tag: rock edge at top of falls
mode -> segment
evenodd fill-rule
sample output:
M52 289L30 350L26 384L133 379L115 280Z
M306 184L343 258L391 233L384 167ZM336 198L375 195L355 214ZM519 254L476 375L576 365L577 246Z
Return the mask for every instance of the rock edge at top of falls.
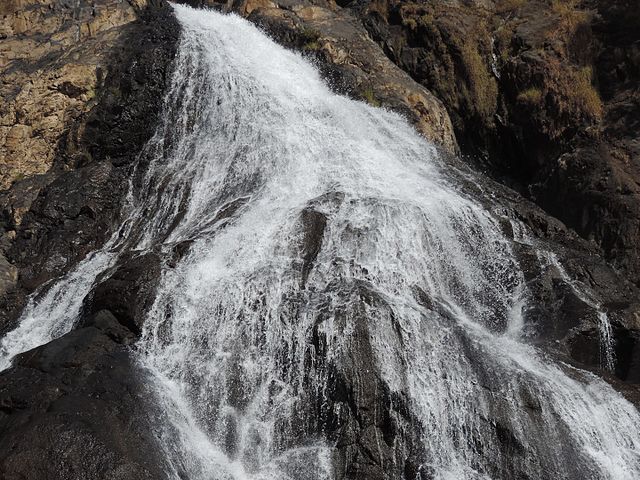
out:
M266 31L280 44L300 51L313 60L320 69L331 87L338 92L367 102L375 106L382 106L403 114L429 140L439 145L447 152L456 153L458 148L449 116L442 102L427 89L415 81L386 57L384 53L370 37L360 21L348 11L330 2L249 0L242 2L195 1L177 2L198 6L211 6L242 15Z

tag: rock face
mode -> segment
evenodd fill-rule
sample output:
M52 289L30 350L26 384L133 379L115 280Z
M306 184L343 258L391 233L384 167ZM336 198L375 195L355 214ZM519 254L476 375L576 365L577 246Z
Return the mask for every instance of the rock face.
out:
M126 252L120 258L113 271L107 271L104 276L92 290L88 297L84 299L82 318L91 320L93 316L104 309L108 309L117 319L120 323L139 336L143 326L142 322L152 303L161 272L161 257L153 252L138 253Z
M3 240L0 244L0 288L6 292L0 303L0 329L8 328L23 304L26 295L48 280L62 274L88 253L103 243L116 228L119 209L137 156L154 131L177 42L179 27L165 1L127 2L105 0L100 2L76 2L73 7L66 1L9 2L3 5L5 36L2 48L6 45L12 56L5 53L2 73L3 119L27 135L12 149L4 142L2 185L11 187L0 194ZM39 122L49 122L47 130ZM26 28L32 23L38 27Z
M387 0L344 2L345 6L361 19L371 36L394 62L437 96L446 106L463 152L470 154L489 172L513 185L585 238L598 244L608 261L625 272L634 283L639 284L640 260L637 238L640 234L640 153L637 136L639 111L640 52L640 18L636 3L628 1L521 1L515 0L410 2Z
M103 1L98 3L47 0L36 2L14 0L3 2L0 13L3 17L0 65L3 80L0 93L3 99L0 133L0 189L6 189L13 181L30 175L46 173L53 165L58 142L74 121L91 109L104 74L106 47L115 43L123 27L137 19L136 10L143 6L144 2Z
M500 201L504 221L503 228L505 235L514 240L513 249L524 275L531 297L524 311L525 321L528 325L527 337L533 342L545 346L548 350L570 362L577 362L581 368L592 369L605 376L639 406L640 402L637 374L631 365L635 364L640 346L640 291L634 283L629 281L608 263L596 245L583 239L572 230L514 191L488 178L479 177L480 190L476 195L481 196L483 191L492 191ZM599 314L607 314L613 330L612 352L616 359L614 372L603 371L604 359ZM523 237L518 225L524 226L530 233L531 238ZM540 258L540 251L554 252L549 258ZM472 193L479 185L468 184L468 189ZM630 386L623 386L619 381L629 382Z

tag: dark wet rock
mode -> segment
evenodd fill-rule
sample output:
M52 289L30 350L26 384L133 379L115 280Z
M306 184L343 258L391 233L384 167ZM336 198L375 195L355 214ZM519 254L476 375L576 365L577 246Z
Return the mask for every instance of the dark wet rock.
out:
M319 392L317 386L309 384L309 392L316 392L316 397L307 402L308 414L304 417L308 423L302 430L321 431L337 446L336 469L337 478L382 480L400 478L405 468L411 470L410 459L425 458L420 440L421 422L411 414L404 394L393 392L382 378L370 340L371 336L369 330L373 326L372 322L393 322L393 312L380 295L364 282L338 282L328 287L333 294L339 295L338 309L326 313L333 316L333 331L326 331L322 324L328 320L321 314L317 319L313 337L314 349L309 351L306 366L309 383L318 378L327 378ZM327 345L337 338L347 341L347 346L339 355L327 358ZM371 310L376 311L375 318L371 318Z
M152 304L155 297L155 293L161 274L161 259L159 255L153 252L126 252L120 257L116 266L105 273L84 301L82 317L86 319L91 318L98 312L104 310L109 310L117 319L122 324L137 335L141 333L145 316Z
M547 259L540 259L526 246L519 245L519 258L527 256L531 262L528 267L526 261L520 262L527 278L527 286L531 295L524 312L527 324L525 329L531 341L549 344L553 350L560 348L569 356L583 365L598 368L604 365L603 351L605 347L600 331L600 313L605 312L613 328L613 350L617 351L619 339L627 335L635 336L638 328L637 317L640 307L637 287L611 268L597 252L593 245L579 242L575 237L572 249L558 243L542 244L542 248L557 252L557 260L565 271L564 273ZM616 364L624 364L624 359L618 359ZM572 233L566 229L569 239ZM588 297L595 294L595 298Z
M15 262L23 266L20 271L20 285L30 291L64 271L103 242L110 231L121 200L120 185L126 182L123 173L116 170L112 164L105 161L74 170L58 177L42 190L31 205L20 226L15 226L18 230L16 240L10 253ZM43 262L33 261L41 257Z
M302 263L302 274L301 285L303 288L307 281L310 272L313 267L313 263L321 249L323 236L327 221L326 217L323 213L308 209L304 209L301 215L302 229L303 228L301 249Z
M14 289L17 282L17 269L11 264L8 261L4 255L0 253L0 296L3 296Z
M568 344L569 350L572 357L579 362L588 365L592 365L599 366L600 349L599 334L597 328L582 329L578 334L574 335L569 339Z
M158 480L166 477L163 470L164 460L159 454L155 426L150 423L154 416L154 406L149 402L150 392L146 391L144 379L147 374L135 362L127 345L135 340L135 335L120 324L109 311L100 311L94 317L91 325L71 332L47 344L18 356L12 367L0 374L0 477L7 480L99 479Z
M181 259L185 257L188 253L190 249L193 244L193 240L187 240L174 244L171 248L171 256L168 261L168 265L175 268Z
M616 341L615 356L617 361L616 368L616 376L629 383L640 384L640 334L636 331L623 328L617 327L614 330L614 337Z
M523 273L530 296L524 306L525 332L529 340L565 357L566 362L579 362L579 366L607 375L602 368L602 337L596 333L600 327L598 312L607 313L613 329L612 347L616 351L622 345L628 346L621 358L628 359L637 355L639 345L629 340L637 337L640 326L640 292L637 286L622 273L611 266L597 245L584 239L569 227L511 189L487 177L474 173L458 159L447 159L460 182L460 187L501 218L500 225L505 235L513 240L512 249ZM621 360L616 363L615 372L619 379L629 379L633 377L622 373L627 368ZM526 238L522 238L522 228L526 229Z

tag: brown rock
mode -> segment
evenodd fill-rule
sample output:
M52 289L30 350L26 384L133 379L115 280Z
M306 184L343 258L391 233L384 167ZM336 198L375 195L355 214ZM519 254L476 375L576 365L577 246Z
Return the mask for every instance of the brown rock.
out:
M121 27L137 19L136 9L145 6L145 1L102 0L98 2L81 1L76 5L58 0L14 0L3 3L2 11L3 19L0 34L5 37L0 45L0 96L2 100L0 111L0 190L8 188L13 181L32 175L46 173L52 166L59 141L72 122L90 110L99 84L99 72L105 68L104 54L117 38Z

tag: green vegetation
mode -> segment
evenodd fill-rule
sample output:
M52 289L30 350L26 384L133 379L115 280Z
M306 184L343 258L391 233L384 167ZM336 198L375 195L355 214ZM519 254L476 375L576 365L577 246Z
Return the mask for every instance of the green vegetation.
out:
M362 99L372 106L375 107L380 107L381 105L380 101L376 98L373 89L369 86L360 91L360 96L361 94Z
M418 26L418 22L413 18L410 17L410 18L403 19L403 23L405 27L406 26L411 30L416 30Z
M495 31L494 35L499 56L502 62L506 62L510 58L512 49L511 45L513 36L514 35L513 26L509 24L504 24L506 25L501 26Z
M523 91L518 94L517 99L519 102L524 103L531 105L539 105L542 100L543 94L542 90L536 87L532 87Z
M574 74L572 96L578 107L589 116L595 119L601 118L603 111L602 101L598 93L592 85L593 72L590 66L579 68Z
M300 33L303 45L302 48L308 51L315 51L320 49L320 45L318 41L321 35L319 31L313 28L306 26L302 28Z
M419 24L424 26L435 23L435 18L432 12L430 12L420 16L418 20Z
M551 0L551 10L560 17L560 23L562 28L569 32L573 32L581 24L587 21L588 17L588 13L577 8L579 1L577 0Z
M497 106L497 85L488 68L477 49L476 42L466 41L461 50L462 57L467 75L467 81L470 91L471 99L471 103L479 114L485 118L492 117L496 110Z
M303 45L303 50L312 51L316 51L320 49L320 44L316 41L311 41L313 42L308 42Z

